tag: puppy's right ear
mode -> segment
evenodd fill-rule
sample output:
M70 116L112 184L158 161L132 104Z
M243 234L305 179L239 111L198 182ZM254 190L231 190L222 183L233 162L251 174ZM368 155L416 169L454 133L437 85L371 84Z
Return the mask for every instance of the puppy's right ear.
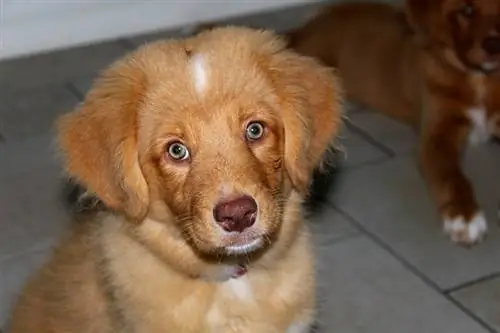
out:
M442 16L442 8L443 0L406 0L405 5L405 13L409 24L417 36L419 41L423 43L436 42L442 41L444 37L447 38L446 34L447 28L443 26L444 22Z
M140 220L144 218L147 212L149 200L148 188L139 164L137 145L138 108L145 88L145 79L139 69L134 70L133 65L120 64L110 69L96 82L95 86L87 96L85 102L73 112L61 117L58 123L59 143L65 158L67 172L90 191L95 194L110 208L126 215L131 219Z
M307 194L312 180L314 170L321 167L325 154L331 147L340 127L343 92L339 79L333 70L322 65L317 61L311 58L302 56L290 50L283 50L274 54L273 61L270 66L274 81L277 86L276 90L282 99L282 118L285 131L285 145L284 160L287 173L295 189L303 194Z
M431 0L406 0L406 7L405 7L408 20L411 26L415 29L420 29L426 26L427 16L430 11Z

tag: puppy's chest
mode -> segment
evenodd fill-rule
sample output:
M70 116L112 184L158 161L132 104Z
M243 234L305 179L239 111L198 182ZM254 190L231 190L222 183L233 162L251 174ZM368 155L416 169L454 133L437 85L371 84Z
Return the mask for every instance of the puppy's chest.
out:
M281 332L277 323L283 320L284 313L271 304L277 293L271 290L263 292L266 288L245 276L235 279L231 279L221 285L214 296L214 301L209 308L206 314L206 326L207 332L270 332Z
M476 145L488 141L492 136L498 132L498 125L500 121L500 98L496 96L500 93L500 86L491 84L483 75L475 75L471 77L471 87L473 92L474 98L473 102L466 109L466 115L469 120L471 125L468 140L470 145Z
M255 292L255 287L246 275L236 279L231 279L221 284L214 296L214 301L209 308L206 315L207 330L211 332L234 331L240 331L245 328L246 329L254 322L258 322L262 320L258 302L258 296Z

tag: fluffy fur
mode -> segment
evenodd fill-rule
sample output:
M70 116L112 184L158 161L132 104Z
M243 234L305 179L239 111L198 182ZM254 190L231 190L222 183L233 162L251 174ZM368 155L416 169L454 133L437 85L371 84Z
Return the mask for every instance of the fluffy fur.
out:
M111 66L95 84L82 105L59 121L59 137L69 175L102 200L110 210L77 225L71 235L58 247L50 260L24 290L14 312L10 333L84 332L95 333L118 332L307 332L315 315L315 287L314 264L307 227L303 224L301 204L315 170L336 133L339 124L340 92L335 75L314 60L287 50L283 41L269 32L230 27L211 30L188 39L157 42L143 47ZM253 198L258 206L255 224L241 232L226 232L214 220L214 206L242 195ZM248 125L255 122L262 124L263 134L257 139L248 139ZM187 148L187 154L178 149L171 150L174 143ZM240 245L245 249L236 254L228 248ZM244 247L258 239L260 243L249 251Z
M348 3L331 6L303 27L291 34L290 38L292 46L301 53L319 58L325 63L338 68L348 96L396 119L413 125L420 133L419 157L421 169L437 204L444 223L444 229L455 242L468 246L481 241L487 231L486 222L476 200L472 186L461 168L462 153L467 144L475 144L500 135L500 77L498 70L500 63L500 47L499 24L500 0L407 0L405 8L398 8L387 4L367 3Z

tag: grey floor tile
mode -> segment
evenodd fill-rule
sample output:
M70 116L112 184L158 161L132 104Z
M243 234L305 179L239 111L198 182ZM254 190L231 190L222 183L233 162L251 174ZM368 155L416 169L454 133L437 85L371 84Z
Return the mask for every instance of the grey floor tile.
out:
M500 277L480 283L458 291L452 294L452 296L485 322L496 330L500 332Z
M316 246L328 246L340 240L359 235L358 230L344 217L331 207L325 206L309 218L308 223L312 232Z
M12 308L16 301L23 287L27 282L36 272L47 258L52 248L49 247L44 249L33 252L26 253L0 262L0 327L5 326L12 311Z
M299 26L309 18L323 5L319 2L303 5L295 5L288 8L264 12L241 16L233 17L215 22L211 22L217 25L230 25L245 26L255 28L271 29L280 32L284 32ZM192 26L155 32L150 34L135 37L130 39L131 44L138 46L148 42L160 39L185 37L197 31L197 26Z
M279 33L285 32L300 27L315 15L324 5L324 3L310 1L312 3L296 5L281 9L238 17L231 18L221 22L221 23L231 25L240 25L255 28L271 29Z
M361 165L372 162L380 161L389 157L386 153L373 145L365 139L358 133L354 132L348 126L343 126L338 140L339 146L339 153L338 162L340 168L347 168Z
M346 171L339 178L335 190L330 196L335 205L359 222L369 231L376 235L410 263L442 288L447 289L490 274L500 271L500 262L497 257L500 252L500 229L497 223L497 205L500 198L500 183L491 181L497 177L500 166L500 155L497 147L487 146L481 151L468 156L467 161L474 162L475 168L466 168L476 186L478 197L490 223L489 237L481 244L469 250L454 245L442 234L442 225L435 206L420 174L417 170L415 160L410 157L400 157L377 165L364 167Z
M321 332L364 333L476 333L487 332L440 294L428 286L406 269L396 260L366 238L354 238L330 246L318 249L318 271L320 304L319 319Z
M360 113L354 113L348 118L352 124L368 134L377 141L397 154L405 154L414 151L414 150L418 142L417 134L409 127L383 115L375 112L364 112Z
M92 74L94 75L88 75L74 80L70 82L72 89L74 89L74 93L77 97L79 100L83 100L93 84L93 83L97 76L97 74Z
M28 87L40 86L52 83L60 83L69 81L73 79L99 71L124 54L127 50L122 42L110 42L108 43L96 44L43 54L0 62L0 88L3 90L14 91L20 88L24 89Z
M146 34L132 37L127 40L132 45L135 47L138 47L144 44L155 41L164 39L177 38L182 38L190 36L198 31L197 24L192 26L188 26L170 29L164 30L155 31L151 33Z
M52 132L56 118L60 115L71 110L77 104L78 100L68 89L61 85L48 85L46 86L23 90L19 90L11 94L7 94L1 93L2 97L0 100L0 120L2 131L8 141L22 139L45 134Z
M60 195L62 172L58 162L55 157L55 150L52 146L52 138L48 135L12 143L7 143L0 146L0 220L2 224L2 230L0 234L0 259L21 253L31 249L43 247L54 243L69 226L69 217L63 205Z
M346 115L349 116L356 113L368 112L372 112L364 106L360 104L353 101L346 100L344 103L344 107L346 112Z

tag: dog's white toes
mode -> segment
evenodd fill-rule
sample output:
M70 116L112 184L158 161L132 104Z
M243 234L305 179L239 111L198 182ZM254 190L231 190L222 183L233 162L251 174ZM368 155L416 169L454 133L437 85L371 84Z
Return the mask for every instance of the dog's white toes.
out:
M458 244L465 246L471 246L478 243L482 241L486 234L488 229L486 220L483 214L479 212L469 221L465 220L463 216L460 216L453 219L444 219L444 232L449 235L452 241Z

